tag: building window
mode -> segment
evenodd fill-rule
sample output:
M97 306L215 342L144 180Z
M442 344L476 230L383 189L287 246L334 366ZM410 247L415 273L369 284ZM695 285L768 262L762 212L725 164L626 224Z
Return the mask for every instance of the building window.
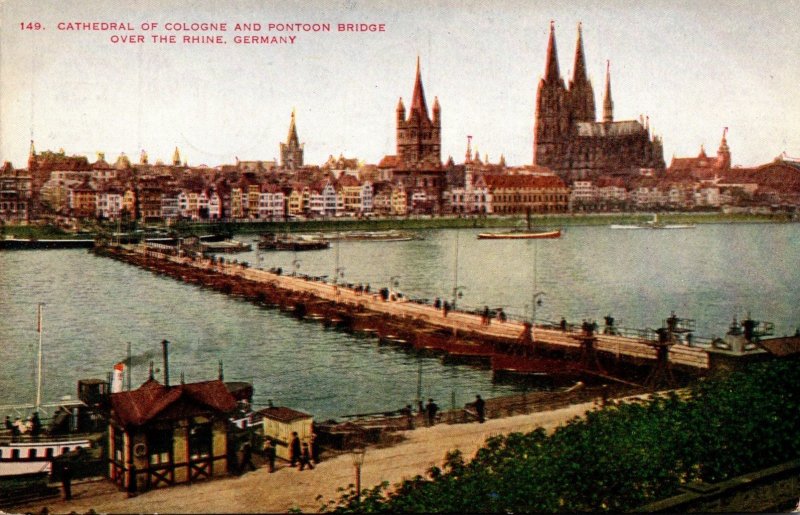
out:
M212 427L211 423L191 425L189 431L189 451L190 459L197 459L210 457L212 452Z
M149 453L149 460L150 464L155 465L169 463L171 460L171 455L173 439L173 433L172 428L159 430L155 429L148 431L147 436L147 445Z
M114 428L114 459L119 462L124 462L124 434L122 430L118 428Z

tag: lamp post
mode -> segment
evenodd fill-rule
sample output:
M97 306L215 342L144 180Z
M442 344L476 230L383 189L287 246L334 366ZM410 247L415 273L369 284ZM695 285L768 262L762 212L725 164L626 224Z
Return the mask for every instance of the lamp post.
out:
M360 503L361 497L361 469L364 462L365 455L366 451L366 447L357 447L353 449L351 456L355 470L357 502Z
M535 342L534 333L535 323L536 307L542 305L542 298L546 292L541 291L533 293L532 298L532 305L531 328L531 340Z

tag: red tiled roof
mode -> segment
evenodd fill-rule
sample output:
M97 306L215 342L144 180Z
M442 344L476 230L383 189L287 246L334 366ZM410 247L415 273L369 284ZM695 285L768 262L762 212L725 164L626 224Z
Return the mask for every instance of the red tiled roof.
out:
M339 185L346 187L350 187L359 186L360 184L357 178L351 175L343 174L339 179Z
M135 390L115 393L111 395L111 404L115 419L123 426L140 426L155 418L171 420L208 412L228 412L236 408L236 401L222 381L216 380L166 387L151 379Z
M385 155L381 160L378 165L379 168L391 168L396 167L400 165L400 160L398 156L394 155Z
M313 416L290 408L284 407L268 407L257 412L265 417L282 422L289 422L302 419L311 418Z
M555 176L519 175L485 175L484 177L488 187L493 189L502 188L521 188L544 189L566 188L565 184L559 177Z
M791 337L785 337L765 339L760 341L759 345L773 355L783 357L798 354L800 354L800 337L796 336Z

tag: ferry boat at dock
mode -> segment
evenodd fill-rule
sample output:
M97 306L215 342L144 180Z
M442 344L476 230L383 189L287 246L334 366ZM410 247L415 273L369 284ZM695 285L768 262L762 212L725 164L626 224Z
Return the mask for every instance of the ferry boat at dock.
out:
M73 437L52 437L46 436L39 439L32 437L24 440L0 442L0 479L20 476L44 474L50 474L52 467L52 463L55 458L82 448L87 448L91 446L89 438Z
M91 448L92 442L88 435L64 435L38 434L42 424L38 419L41 408L47 406L40 403L42 376L42 344L43 322L42 312L43 304L39 304L37 312L37 328L39 336L36 398L34 404L22 406L4 406L5 409L12 409L16 412L32 408L34 413L29 423L25 423L18 419L12 424L9 417L6 421L7 427L0 432L0 479L29 475L46 474L51 472L53 459L82 448ZM87 407L81 400L54 405L59 406L60 414L75 413L82 407Z

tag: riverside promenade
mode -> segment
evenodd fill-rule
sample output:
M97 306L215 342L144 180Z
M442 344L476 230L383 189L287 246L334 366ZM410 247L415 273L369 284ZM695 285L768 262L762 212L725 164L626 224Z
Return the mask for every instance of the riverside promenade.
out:
M407 334L414 334L435 332L446 334L454 340L460 339L519 347L556 349L579 356L586 343L585 333L579 328L569 327L565 330L536 324L531 330L530 324L516 320L492 320L488 325L480 314L454 310L447 312L430 305L391 296L386 299L379 294L312 279L252 268L242 263L192 256L165 245L134 245L108 246L96 248L94 253L117 259L186 281L212 286L221 281L225 281L230 291L231 284L245 288L247 292L285 306L301 300L310 315L313 304L324 304L327 309L326 314L339 313L343 316L361 317L407 329ZM591 336L593 351L640 364L658 360L658 350L644 337L596 333ZM709 368L709 353L706 348L676 343L670 347L668 355L669 362L700 373Z

